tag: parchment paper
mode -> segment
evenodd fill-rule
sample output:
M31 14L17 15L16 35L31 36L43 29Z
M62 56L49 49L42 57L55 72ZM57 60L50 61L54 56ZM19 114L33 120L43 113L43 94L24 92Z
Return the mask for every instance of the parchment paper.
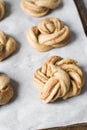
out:
M0 30L1 30L14 37L18 43L19 47L17 53L0 63L0 72L4 72L5 73L10 77L12 78L12 85L14 86L15 94L15 95L12 101L8 104L0 107L0 130L34 130L42 128L51 127L69 124L75 123L86 122L87 120L87 39L84 33L83 29L78 13L74 4L73 0L62 0L62 3L59 8L53 11L47 15L43 17L39 18L34 18L28 15L20 9L20 0L6 0L8 10L6 16L0 23ZM45 104L40 100L39 95L37 88L35 88L32 82L32 76L35 70L43 64L43 63L47 58L48 57L53 55L58 55L64 58L73 58L77 60L79 65L81 66L85 74L85 78L86 80L84 87L81 94L79 96L63 101L64 100L59 100L54 103L49 104ZM35 50L30 47L27 40L26 35L26 33L30 27L35 25L44 18L49 17L54 17L54 16L61 19L63 22L69 26L72 34L72 38L71 42L67 46L60 48L54 49L50 51L42 53Z

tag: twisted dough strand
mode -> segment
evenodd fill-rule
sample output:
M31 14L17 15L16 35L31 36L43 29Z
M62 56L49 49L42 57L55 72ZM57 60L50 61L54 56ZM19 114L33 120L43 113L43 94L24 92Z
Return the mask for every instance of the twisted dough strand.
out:
M48 58L42 67L35 71L37 72L34 73L33 80L33 81L35 85L39 90L40 92L40 96L43 101L47 103L50 102L52 102L59 98L67 99L67 98L78 95L81 91L83 84L84 78L82 70L77 66L77 62L75 60L71 59L64 59L60 57L56 56L51 56L53 57Z
M69 28L65 25L63 25L63 24L59 19L55 18L47 18L43 20L38 24L39 25L33 27L29 29L27 36L29 42L32 47L39 51L47 51L53 48L57 47L61 47L67 45L70 40L70 32Z

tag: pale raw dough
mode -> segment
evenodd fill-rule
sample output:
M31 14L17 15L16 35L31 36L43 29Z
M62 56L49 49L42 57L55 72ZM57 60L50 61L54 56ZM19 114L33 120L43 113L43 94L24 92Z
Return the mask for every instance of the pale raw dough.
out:
M0 20L4 17L6 9L6 6L4 0L0 0Z
M17 48L17 44L15 40L11 37L6 35L4 32L0 31L0 61L4 60L6 58L11 55L15 52Z
M54 9L58 7L60 3L60 0L22 0L21 3L21 8L25 11L31 15L35 17L40 17L47 14L48 13L50 9Z
M80 94L84 81L84 78L83 73L80 67L78 67L77 62L75 60L71 59L64 59L60 57L56 56L51 56L53 57L48 58L44 64L43 63L42 67L35 71L37 72L34 73L33 80L33 81L35 85L39 90L40 92L40 96L43 101L47 103L50 102L52 102L59 98L67 99L67 98L78 95L79 94Z
M39 51L47 51L52 49L53 48L60 47L64 46L69 43L70 39L70 31L68 27L61 22L63 21L61 21L57 18L47 18L43 20L36 26L31 27L28 32L27 35L28 40L30 45L34 48Z
M7 75L3 74L0 74L0 105L3 105L8 103L13 96L13 89L10 83L10 79Z

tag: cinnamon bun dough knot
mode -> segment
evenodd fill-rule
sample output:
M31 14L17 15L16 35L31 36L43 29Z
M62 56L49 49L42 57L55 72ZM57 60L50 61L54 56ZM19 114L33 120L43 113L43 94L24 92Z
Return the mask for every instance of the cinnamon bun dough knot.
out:
M53 48L65 46L70 40L70 31L68 27L62 23L59 19L55 18L47 18L45 19L38 24L38 25L33 27L29 29L27 36L29 42L32 47L39 51L47 51L52 49Z
M64 59L60 57L56 56L53 56L47 59L47 60L42 67L35 71L37 72L34 73L33 80L33 81L35 85L39 90L40 92L40 96L43 101L46 102L46 103L55 101L57 99L61 98L66 99L70 97L75 96L79 94L80 94L83 84L84 80L84 78L82 70L77 66L77 62L75 60L71 59Z
M21 4L21 8L25 11L29 13L31 15L35 17L40 17L45 15L50 11L48 10L57 8L60 3L60 0L22 0Z
M8 103L9 101L13 96L13 89L10 83L10 78L4 74L0 74L0 105L3 105Z
M0 61L4 60L6 58L11 55L15 52L17 48L17 44L15 40L11 37L6 35L5 33L0 31Z
M4 17L6 9L6 6L4 0L0 0L0 20Z

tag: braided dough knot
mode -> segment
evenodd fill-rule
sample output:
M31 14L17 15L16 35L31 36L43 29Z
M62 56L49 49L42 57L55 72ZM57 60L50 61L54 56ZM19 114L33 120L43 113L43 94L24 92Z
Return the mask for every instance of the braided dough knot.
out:
M13 89L10 83L10 79L7 75L3 74L0 74L0 105L3 105L9 102L9 101L13 96Z
M62 59L61 57L55 56L53 56L49 58L48 59L41 68L40 68L34 73L33 80L35 85L36 85L40 92L40 96L43 101L47 103L50 102L52 102L59 98L67 99L67 98L78 95L80 92L83 85L83 73L79 67L78 67L76 63L78 63L72 59Z
M47 51L53 48L57 47L61 47L66 45L66 43L67 45L70 39L70 31L68 27L62 23L59 19L55 18L47 18L45 19L38 24L38 26L35 26L29 29L28 33L27 37L28 35L28 40L31 46L37 50L40 51Z
M6 35L5 33L1 32L0 33L0 61L4 60L6 58L16 51L17 47L17 43L16 42L13 38Z
M6 8L4 0L0 0L0 20L4 17L5 13L5 10Z
M31 15L36 17L40 17L47 14L48 13L50 9L53 9L57 8L60 3L60 0L22 0L21 5L22 9L27 12Z

